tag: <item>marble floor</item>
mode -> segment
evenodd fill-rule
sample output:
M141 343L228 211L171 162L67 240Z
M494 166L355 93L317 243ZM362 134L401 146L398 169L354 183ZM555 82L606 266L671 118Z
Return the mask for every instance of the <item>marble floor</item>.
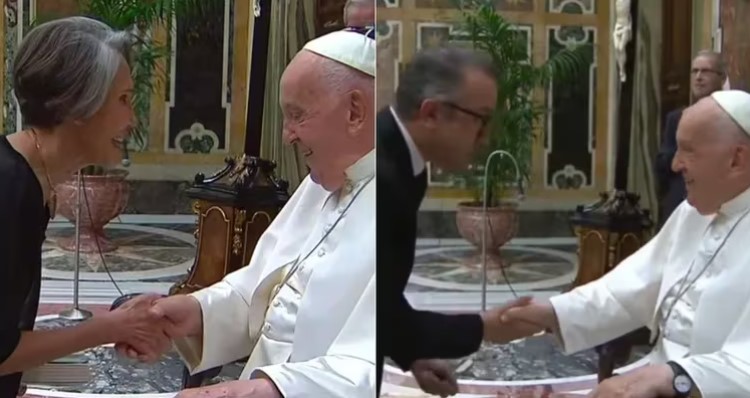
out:
M106 226L108 237L120 247L104 256L104 262L98 254L80 256L80 305L95 312L106 311L113 300L122 294L147 292L166 293L171 285L184 275L192 263L195 249L195 217L180 215L149 216L145 215L125 215ZM594 386L595 354L590 351L571 356L562 355L549 337L540 336L522 340L503 346L485 346L475 355L452 362L460 379L462 395L473 397L488 396L552 396L556 393L573 393ZM50 365L33 375L26 395L38 397L96 397L136 393L140 397L171 397L179 388L182 369L180 359L173 353L152 365L137 364L116 356L111 348L104 345ZM475 263L475 250L461 239L421 239L418 243L415 269L407 288L407 297L416 308L448 312L480 311L483 296L481 266ZM486 280L486 301L488 306L498 305L520 295L547 297L566 289L573 280L576 273L575 243L572 238L546 238L542 239L515 239L500 252L507 268L489 271ZM43 256L42 304L37 322L37 328L59 327L68 323L56 315L72 305L75 255L58 247L57 241L72 236L74 229L67 221L55 220L50 224ZM410 375L388 364L384 377L383 397L424 397ZM224 368L215 381L237 378L242 364L233 364ZM642 365L644 352L636 352L626 370Z
M500 305L519 296L549 297L568 289L577 272L576 246L573 238L546 238L514 239L500 251L506 269L488 269L485 290L482 286L482 266L476 263L476 250L462 239L420 240L416 253L415 269L407 287L407 297L416 308L446 312L474 312L482 309L482 299L484 295L488 307ZM461 397L557 397L583 394L596 384L597 354L592 350L569 356L562 354L557 345L549 336L536 336L504 345L485 345L474 355L451 362L459 379ZM383 397L429 397L418 389L414 378L388 363L384 375ZM624 373L645 364L647 351L643 349L635 349L629 364L617 372Z

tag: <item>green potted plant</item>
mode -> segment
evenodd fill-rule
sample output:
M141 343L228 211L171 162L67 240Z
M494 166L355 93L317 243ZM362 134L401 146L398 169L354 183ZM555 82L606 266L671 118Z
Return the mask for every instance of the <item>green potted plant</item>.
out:
M548 112L545 106L534 100L534 90L547 87L553 78L557 81L571 81L580 77L582 72L587 71L591 60L592 46L581 46L565 49L553 55L543 65L535 65L531 62L526 35L494 10L492 1L482 0L464 1L462 7L463 15L462 38L470 42L473 47L488 52L495 66L498 84L497 105L490 123L489 145L478 153L476 159L466 171L456 176L456 180L473 194L473 200L459 203L456 219L458 229L463 238L480 248L482 244L482 223L486 224L487 268L500 269L505 266L500 257L499 248L516 235L518 224L518 188L526 185L529 180L535 126ZM504 150L512 156L515 162L506 156L494 156L488 171L486 194L484 185L485 165L488 156L495 150ZM470 260L469 264L475 266L481 263L481 256ZM487 212L486 218L482 207L486 202Z
M159 24L171 28L173 17L180 15L200 15L210 7L223 6L223 2L212 0L154 0L146 1L124 0L77 0L80 14L102 21L114 29L130 32L135 42L130 62L134 84L133 105L136 116L136 124L132 130L128 146L132 151L142 151L147 147L151 98L152 93L163 84L166 74L158 63L172 54L167 46L154 40L149 29ZM130 188L126 179L128 172L123 169L112 169L93 164L81 170L85 194L81 214L81 250L85 252L110 251L116 249L116 245L106 238L103 227L125 209L129 196ZM75 174L71 179L57 187L59 199L57 211L74 223L77 192L77 180ZM59 242L62 247L71 249L74 244L71 239Z

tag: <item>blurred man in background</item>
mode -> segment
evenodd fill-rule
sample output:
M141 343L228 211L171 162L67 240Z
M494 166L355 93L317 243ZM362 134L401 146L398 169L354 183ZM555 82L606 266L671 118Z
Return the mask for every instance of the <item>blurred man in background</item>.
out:
M674 172L671 166L677 148L676 141L676 134L678 125L681 119L684 108L671 111L667 116L664 129L662 133L662 140L655 164L655 173L657 180L657 193L659 201L658 227L661 228L677 206L684 200L686 195L685 185L682 175ZM692 62L691 69L691 93L693 104L716 91L721 90L726 77L726 70L720 54L705 50L698 53Z
M348 0L344 7L344 22L347 27L366 27L375 25L375 0Z

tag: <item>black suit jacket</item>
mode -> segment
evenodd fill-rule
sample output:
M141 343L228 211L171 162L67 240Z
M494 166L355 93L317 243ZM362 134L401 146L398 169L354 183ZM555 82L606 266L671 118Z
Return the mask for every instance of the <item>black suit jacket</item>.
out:
M684 180L681 174L673 173L671 165L677 149L676 138L677 128L682 115L683 109L678 109L667 114L665 125L662 135L661 145L655 163L655 173L658 184L657 189L660 209L658 219L658 226L661 227L680 203L686 198L686 190Z
M378 114L377 123L377 312L378 387L380 384L384 357L390 357L404 370L408 370L414 360L432 358L458 358L475 352L481 344L483 333L483 324L479 314L461 315L449 315L413 309L404 296L404 291L413 268L416 242L417 214L426 189L426 173L415 177L407 145L390 110L386 108Z

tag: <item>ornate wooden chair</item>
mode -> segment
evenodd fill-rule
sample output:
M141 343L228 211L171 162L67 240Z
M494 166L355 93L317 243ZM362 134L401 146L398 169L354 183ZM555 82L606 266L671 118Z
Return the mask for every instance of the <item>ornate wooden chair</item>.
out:
M614 370L618 367L626 365L632 354L632 349L636 346L645 346L650 345L650 330L644 327L601 345L595 348L599 356L598 365L598 381L600 382L614 375Z
M578 206L571 220L578 243L578 272L571 289L601 278L624 259L637 250L650 238L650 231L653 226L648 209L644 210L639 207L639 195L617 191L611 196L607 193L600 194L600 200L591 206ZM600 382L612 376L615 368L622 365L629 359L634 345L648 345L650 333L646 327L627 334L619 338L596 347L599 356L598 377Z

